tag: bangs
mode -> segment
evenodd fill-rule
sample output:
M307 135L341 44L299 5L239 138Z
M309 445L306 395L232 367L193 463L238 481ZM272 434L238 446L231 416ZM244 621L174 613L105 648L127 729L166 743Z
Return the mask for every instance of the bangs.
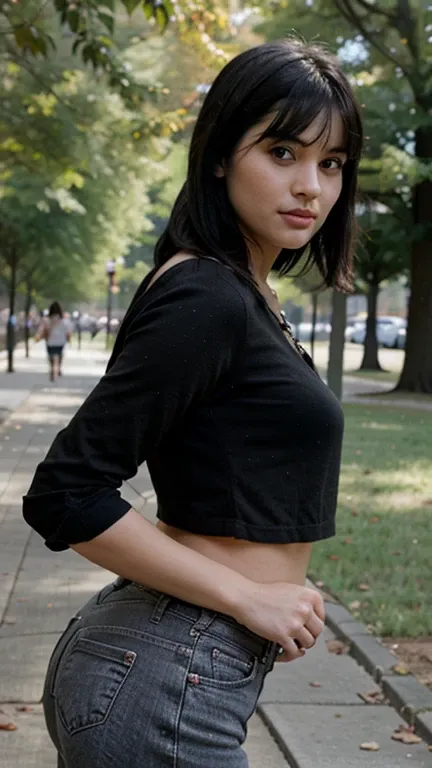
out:
M327 144L331 132L333 116L336 111L341 117L343 128L343 137L340 149L346 152L349 159L358 159L361 152L361 131L359 131L358 117L353 104L343 98L343 94L332 91L330 84L325 80L314 77L312 83L310 79L300 82L282 99L277 102L271 112L274 116L270 124L258 138L256 143L269 139L290 141L297 140L316 120L318 124L317 132L309 142L302 141L305 147L316 143Z

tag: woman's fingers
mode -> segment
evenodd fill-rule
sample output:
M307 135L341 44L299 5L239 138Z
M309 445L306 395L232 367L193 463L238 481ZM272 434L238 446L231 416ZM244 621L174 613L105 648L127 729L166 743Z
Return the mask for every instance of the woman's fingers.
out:
M305 655L306 651L303 649L298 647L294 639L288 639L284 644L283 648L281 647L280 651L275 661L282 662L289 662L301 658Z
M305 628L313 637L318 638L322 632L324 627L324 621L320 618L314 613L312 613L309 619L305 623Z
M298 644L300 648L306 649L310 649L314 647L318 639L310 633L306 628L300 628L295 634L294 641Z

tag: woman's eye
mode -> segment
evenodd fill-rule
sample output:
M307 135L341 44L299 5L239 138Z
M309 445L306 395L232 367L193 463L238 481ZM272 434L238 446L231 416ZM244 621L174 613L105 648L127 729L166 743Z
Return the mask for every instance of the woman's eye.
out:
M328 164L326 169L331 170L338 170L342 169L344 164L342 160L338 158L330 158L328 159L323 161L323 164ZM329 167L331 166L329 164L333 164L333 166Z
M275 157L280 160L285 160L291 158L292 160L293 156L291 150L285 147L279 146L272 148L271 153Z

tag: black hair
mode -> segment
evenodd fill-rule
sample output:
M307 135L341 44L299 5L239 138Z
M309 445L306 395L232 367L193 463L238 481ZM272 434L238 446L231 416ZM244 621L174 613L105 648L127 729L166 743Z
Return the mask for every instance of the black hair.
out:
M321 274L325 285L350 292L352 284L352 254L355 229L355 205L358 167L362 148L362 126L359 109L349 82L341 70L337 59L321 44L307 44L293 38L264 44L243 52L228 63L216 78L204 101L194 129L190 147L187 178L176 200L167 227L155 247L155 264L157 269L178 251L185 251L200 257L213 257L233 268L238 274L252 282L247 245L228 197L225 183L215 175L215 168L229 160L245 133L269 115L274 114L273 122L258 139L271 138L296 138L319 117L324 117L320 131L314 142L331 128L332 113L336 108L343 122L345 148L348 158L343 167L343 184L340 196L321 228L304 247L296 250L282 249L273 268L286 275L306 256L303 272L315 265Z
M58 316L63 317L63 312L60 304L56 301L55 301L50 305L48 315L49 317Z

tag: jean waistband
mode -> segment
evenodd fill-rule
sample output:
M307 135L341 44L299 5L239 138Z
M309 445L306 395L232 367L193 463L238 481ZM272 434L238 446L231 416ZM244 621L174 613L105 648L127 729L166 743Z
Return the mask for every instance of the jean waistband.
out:
M142 594L144 600L154 606L151 620L157 623L161 621L165 613L179 616L191 624L191 634L197 634L205 629L210 634L241 645L264 662L269 661L273 663L280 647L276 644L256 634L227 614L203 608L199 606L182 600L162 592L123 578L119 577L114 581L115 589L119 590L131 584L138 588Z

